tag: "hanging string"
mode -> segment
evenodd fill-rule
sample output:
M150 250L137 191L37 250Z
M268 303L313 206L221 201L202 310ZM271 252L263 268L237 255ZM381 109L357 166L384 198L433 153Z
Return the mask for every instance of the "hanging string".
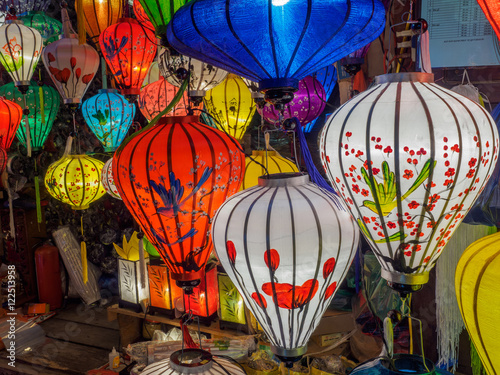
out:
M74 111L73 114L73 128L74 134L76 138L76 141L78 150L78 154L81 154L81 148L78 135L79 135L77 131L76 124L76 115Z
M81 247L81 254L82 272L83 282L85 285L88 281L88 267L87 256L87 252L84 233L83 222L83 217L84 215L82 211L81 220L81 232L82 236Z

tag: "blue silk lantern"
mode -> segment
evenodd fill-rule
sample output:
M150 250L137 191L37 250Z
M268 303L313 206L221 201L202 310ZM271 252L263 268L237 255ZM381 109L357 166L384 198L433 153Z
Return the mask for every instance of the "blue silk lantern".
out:
M115 89L101 89L98 94L90 98L83 103L82 108L83 117L90 128L103 145L105 152L112 152L117 149L125 137L133 121L135 114L135 105L131 103Z
M215 0L193 0L177 11L167 27L167 37L170 45L182 54L198 59L257 82L260 90L266 92L267 100L277 103L285 103L293 98L293 91L297 89L299 80L336 61L370 42L379 36L385 26L385 8L379 0L359 0L355 1L343 0L243 0L237 1Z

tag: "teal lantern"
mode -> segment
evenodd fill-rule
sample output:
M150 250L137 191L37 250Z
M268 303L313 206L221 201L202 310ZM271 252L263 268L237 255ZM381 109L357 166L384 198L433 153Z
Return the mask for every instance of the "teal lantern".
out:
M23 108L27 107L29 113L22 118L22 124L18 129L16 135L19 141L25 146L27 142L26 131L26 121L28 121L30 132L30 143L33 151L37 151L41 150L51 130L60 106L60 97L57 91L50 86L36 84L38 82L30 81L25 98L26 102L26 106L23 105L23 96L16 86L14 82L9 83L0 87L0 96L4 96L5 98L18 104Z
M20 20L22 20L25 26L31 27L39 31L42 37L44 46L57 40L62 32L62 23L54 18L48 16L43 12L37 11L35 12L29 12L25 15L19 17Z
M90 98L83 103L82 108L83 117L90 128L103 145L105 152L112 152L117 149L125 137L133 121L135 114L135 105L131 103L115 89L101 89L98 94Z

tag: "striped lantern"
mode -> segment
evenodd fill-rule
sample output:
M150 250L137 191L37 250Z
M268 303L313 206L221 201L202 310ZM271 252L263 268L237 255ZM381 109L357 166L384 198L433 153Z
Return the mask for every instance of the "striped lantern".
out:
M8 151L13 141L22 119L22 110L21 106L16 103L6 99L4 97L0 97L0 148L4 149Z
M416 290L428 280L429 274L444 247L491 176L498 157L498 134L494 120L480 105L460 95L434 84L432 74L418 73L400 73L376 77L375 86L346 103L330 117L321 134L320 147L322 162L329 178L345 201L382 266L382 276L396 289L404 293Z
M102 169L101 176L101 181L102 185L108 194L117 199L122 200L114 182L112 167L113 158L110 158L104 165Z
M124 8L124 2L120 0L82 0L81 2L83 10L85 22L85 29L87 34L92 42L92 45L99 50L99 37L104 30L109 26L116 23L118 19L122 17ZM78 6L79 0L75 0L75 7L78 11Z
M354 257L359 239L358 229L344 205L335 195L325 191L309 181L309 176L298 173L264 175L259 180L259 185L242 191L226 201L216 214L212 227L214 245L220 262L265 332L271 343L271 350L286 363L298 360L307 351L307 343L334 295L336 288L343 280Z
M252 156L247 156L245 160L246 162L245 173L241 189L246 189L258 185L258 178L266 174L266 168L268 173L272 174L279 173L297 172L299 171L294 162L281 156L276 151L256 150L252 150Z
M215 212L225 199L238 191L244 172L244 155L236 145L236 141L222 132L200 123L197 116L164 117L154 126L136 134L126 145L117 150L113 159L113 173L116 186L125 204L141 227L147 238L156 248L171 272L171 277L182 287L191 288L199 283L212 248L210 236L210 225Z

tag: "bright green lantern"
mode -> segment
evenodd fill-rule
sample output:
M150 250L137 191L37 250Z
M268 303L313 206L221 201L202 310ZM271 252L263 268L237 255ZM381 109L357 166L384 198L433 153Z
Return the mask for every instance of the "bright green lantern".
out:
M150 20L155 28L155 32L158 37L166 39L166 27L176 11L190 0L165 0L161 1L157 0L139 0ZM162 42L162 45L167 45Z
M28 12L26 15L17 17L22 20L25 26L31 27L39 31L42 37L44 46L57 40L62 32L62 23L54 18L48 16L43 12L36 11L38 12Z
M32 150L35 151L41 150L51 130L60 105L60 97L58 91L51 87L46 85L39 86L35 81L30 81L26 95L26 106L29 110L29 114L23 116L22 123L24 124L27 118L30 130L30 141ZM18 104L24 109L23 96L13 82L0 86L0 95ZM22 125L17 131L16 136L21 143L26 147L26 125Z

